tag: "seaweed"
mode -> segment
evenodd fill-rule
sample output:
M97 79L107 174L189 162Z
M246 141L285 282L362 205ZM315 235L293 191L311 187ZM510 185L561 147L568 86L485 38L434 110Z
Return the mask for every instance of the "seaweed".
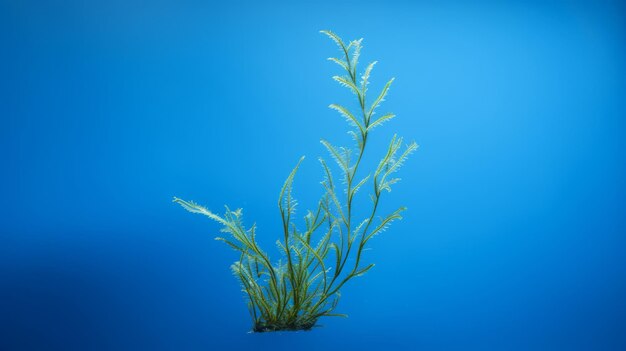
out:
M362 39L345 42L332 31L321 31L339 46L342 57L328 59L340 66L345 73L332 78L357 96L358 114L338 104L328 106L347 120L351 128L350 132L356 147L337 147L325 140L320 140L340 171L345 188L339 192L329 164L322 158L318 158L324 174L322 184L324 192L315 209L304 216L305 230L297 229L293 219L297 202L292 195L293 182L304 156L298 162L285 181L280 192L278 203L282 221L283 239L276 242L282 258L273 264L268 253L257 244L255 225L247 229L242 222L242 209L232 210L227 207L224 215L220 216L193 202L174 197L174 201L190 212L202 214L222 225L222 232L228 234L215 239L223 242L239 253L239 260L231 265L231 270L241 284L253 322L252 332L295 330L311 330L321 317L347 316L334 312L339 303L341 287L354 278L362 276L375 266L363 263L364 250L371 239L383 231L393 222L402 218L401 214L406 208L402 207L377 220L376 216L382 194L400 180L394 175L417 146L414 142L403 147L403 138L394 135L377 167L361 179L357 174L370 134L373 129L394 118L394 114L388 113L376 118L376 111L385 99L394 79L390 79L369 106L366 102L369 80L375 61L366 66L358 82L357 66L362 46ZM357 223L353 211L355 195L366 184L373 184L369 216Z

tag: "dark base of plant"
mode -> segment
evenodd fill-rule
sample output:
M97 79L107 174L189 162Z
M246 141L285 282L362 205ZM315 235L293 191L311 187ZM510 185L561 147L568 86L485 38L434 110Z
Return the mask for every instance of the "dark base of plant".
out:
M254 332L266 332L289 331L309 331L315 326L315 322L310 323L292 324L283 325L259 323L255 324L252 330Z

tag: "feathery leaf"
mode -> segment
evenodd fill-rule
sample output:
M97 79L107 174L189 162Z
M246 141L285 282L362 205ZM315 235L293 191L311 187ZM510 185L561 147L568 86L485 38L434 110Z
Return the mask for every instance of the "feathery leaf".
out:
M375 109L383 102L386 96L391 85L395 79L396 78L392 78L386 83L381 92L374 102L371 106L367 115L367 120L369 121L374 113Z
M376 127L381 125L390 120L394 118L395 116L394 114L388 113L390 114L386 114L377 119L368 126L367 129L369 131L375 128Z
M349 110L342 106L337 104L332 104L328 107L337 111L343 116L344 116L349 123L353 126L359 129L359 130L363 135L365 133L365 129Z

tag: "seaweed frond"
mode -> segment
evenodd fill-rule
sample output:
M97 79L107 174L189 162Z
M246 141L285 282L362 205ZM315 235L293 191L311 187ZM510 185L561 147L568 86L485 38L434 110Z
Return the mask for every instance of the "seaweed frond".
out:
M177 198L173 200L189 212L205 215L220 224L225 235L217 238L239 253L239 260L231 265L232 272L238 280L246 297L255 332L290 330L308 330L314 327L320 317L347 317L334 311L339 304L341 288L353 278L360 277L373 269L375 263L363 264L363 254L369 241L388 228L391 223L400 219L405 207L399 207L396 211L377 219L377 211L383 191L388 191L401 179L393 177L417 146L414 142L402 147L403 139L394 135L377 167L364 176L356 176L372 129L392 120L396 116L390 112L372 120L377 110L386 97L394 78L387 82L372 103L368 105L367 95L371 74L377 62L373 61L365 68L357 82L358 65L362 48L362 39L352 40L347 44L332 31L321 31L337 44L341 53L339 58L328 58L344 71L332 78L356 96L359 108L356 113L339 104L329 104L330 108L337 111L348 123L351 128L350 133L356 144L356 148L337 146L322 138L321 143L339 168L345 187L339 193L330 167L323 158L319 159L325 177L321 183L324 192L315 209L306 211L304 217L304 230L299 230L294 221L297 203L292 193L295 177L304 157L299 160L286 179L280 191L278 202L283 228L282 240L276 242L280 255L278 261L272 261L267 253L260 248L256 240L256 225L245 229L242 209L231 210L227 207L222 217L195 203ZM372 183L370 215L357 223L354 218L353 208L357 192Z

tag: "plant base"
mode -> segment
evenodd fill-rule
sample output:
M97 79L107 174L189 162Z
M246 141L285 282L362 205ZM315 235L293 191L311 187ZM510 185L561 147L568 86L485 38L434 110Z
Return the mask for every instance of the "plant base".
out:
M294 324L281 325L277 324L271 324L259 323L255 324L252 330L254 332L268 332L291 331L309 331L315 326L315 322L312 323Z

